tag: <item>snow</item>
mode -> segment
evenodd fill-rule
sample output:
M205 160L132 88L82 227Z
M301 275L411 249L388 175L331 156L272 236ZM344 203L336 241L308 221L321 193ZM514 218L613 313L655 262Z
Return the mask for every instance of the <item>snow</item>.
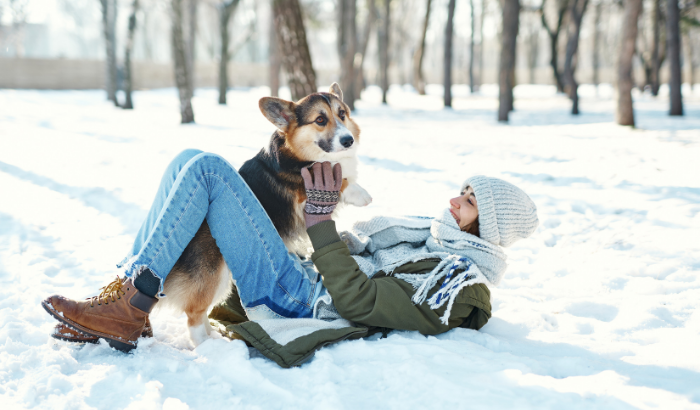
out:
M228 106L217 106L215 90L198 90L194 102L197 125L179 125L177 94L172 89L136 92L134 111L118 110L105 101L103 91L62 91L0 90L0 391L2 408L265 408L513 408L700 409L700 278L700 92L685 89L685 117L667 117L668 99L635 94L636 129L614 125L613 88L581 86L581 116L571 117L567 100L547 86L518 86L510 125L496 123L495 86L485 86L481 94L469 96L465 88L455 87L454 109L442 109L439 86L429 86L429 96L419 96L406 87L392 87L388 106L382 106L377 88L366 90L354 116L362 129L359 181L375 198L368 208L345 208L339 226L380 214L434 215L473 173L501 177L523 188L538 205L541 224L534 236L507 249L509 268L500 286L492 291L494 316L481 331L457 329L433 338L395 330L386 338L346 341L320 350L311 362L286 371L240 342L216 337L193 349L183 316L161 311L152 317L155 339L142 339L131 355L117 352L104 343L82 347L55 341L50 336L56 322L40 307L40 301L54 292L71 297L91 296L120 273L113 265L124 257L150 204L164 167L180 150L192 147L219 153L238 167L266 144L273 128L258 111L257 100L268 92L263 88L230 91Z

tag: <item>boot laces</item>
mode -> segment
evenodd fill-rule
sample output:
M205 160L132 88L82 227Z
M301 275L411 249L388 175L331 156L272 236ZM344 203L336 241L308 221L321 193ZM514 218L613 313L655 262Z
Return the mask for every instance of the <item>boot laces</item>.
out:
M122 282L118 275L115 280L104 287L101 288L102 292L97 296L90 298L90 303L91 307L94 307L94 302L96 301L99 306L103 303L108 304L110 299L114 303L117 299L121 299L121 295L126 294L122 289Z

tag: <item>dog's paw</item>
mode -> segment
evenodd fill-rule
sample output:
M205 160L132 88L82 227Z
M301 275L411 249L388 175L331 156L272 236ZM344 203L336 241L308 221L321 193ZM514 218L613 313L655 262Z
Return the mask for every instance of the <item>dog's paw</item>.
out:
M346 188L342 193L341 198L345 203L351 204L359 207L368 205L372 202L372 198L368 192L358 184L349 184Z

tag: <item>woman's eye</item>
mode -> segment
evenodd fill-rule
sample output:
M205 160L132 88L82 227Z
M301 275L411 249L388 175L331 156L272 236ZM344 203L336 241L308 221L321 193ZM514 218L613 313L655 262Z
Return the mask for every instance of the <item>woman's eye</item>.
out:
M322 116L320 116L316 118L315 122L318 124L323 125L325 122L325 118Z
M473 205L472 201L470 200L472 199L468 199L468 203L471 205Z

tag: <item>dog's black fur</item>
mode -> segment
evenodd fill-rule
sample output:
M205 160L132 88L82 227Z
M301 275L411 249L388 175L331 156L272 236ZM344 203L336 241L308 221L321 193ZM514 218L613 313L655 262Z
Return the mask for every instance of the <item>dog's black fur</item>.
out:
M267 213L281 237L286 241L295 232L294 221L296 202L298 198L290 194L298 192L303 189L304 185L301 175L301 169L312 164L312 161L302 161L287 155L280 155L280 151L284 149L284 136L277 130L272 136L267 150L263 149L253 158L245 162L239 170L239 173L251 189Z

